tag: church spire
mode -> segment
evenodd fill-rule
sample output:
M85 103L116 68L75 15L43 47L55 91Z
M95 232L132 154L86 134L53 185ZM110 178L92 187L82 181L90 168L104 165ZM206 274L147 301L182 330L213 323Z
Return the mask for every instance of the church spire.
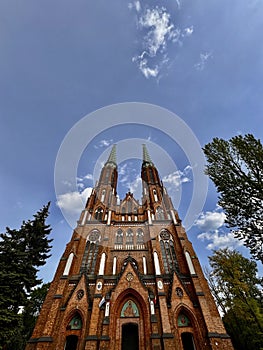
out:
M105 165L109 164L113 164L113 165L117 166L116 148L116 144L115 143L112 147L109 157Z
M149 165L153 165L152 161L148 152L147 148L145 144L141 145L143 146L143 163L148 163Z

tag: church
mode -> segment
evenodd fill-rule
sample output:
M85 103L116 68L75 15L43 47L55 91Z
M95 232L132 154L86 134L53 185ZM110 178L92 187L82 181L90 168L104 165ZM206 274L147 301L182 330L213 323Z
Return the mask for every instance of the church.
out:
M233 350L232 343L226 332L195 252L188 238L177 211L174 207L145 145L143 145L143 156L141 168L142 194L140 201L130 192L119 202L117 196L117 186L118 170L116 156L116 146L114 145L101 171L100 177L90 196L61 258L31 338L27 344L26 350L189 350Z

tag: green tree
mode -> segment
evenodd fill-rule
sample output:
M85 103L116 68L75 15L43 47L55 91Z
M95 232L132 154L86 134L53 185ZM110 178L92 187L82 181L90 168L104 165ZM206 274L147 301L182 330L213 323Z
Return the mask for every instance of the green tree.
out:
M41 280L37 278L38 267L43 266L49 256L52 240L48 238L52 228L46 224L50 202L35 214L33 220L24 221L19 230L7 228L5 233L0 234L0 332L0 349L4 347L8 349L8 344L12 343L20 333L23 323L22 311L28 306L30 294L33 288L41 284ZM13 348L19 349L15 345Z
M223 209L226 215L226 222L233 230L235 237L243 240L245 245L249 248L252 256L263 263L263 148L260 140L255 139L254 135L248 134L247 135L234 137L227 141L219 138L215 138L203 148L208 162L206 172L214 183L219 194L219 204Z
M26 305L23 311L21 316L22 318L21 336L19 338L19 342L21 345L21 349L24 349L27 341L31 336L38 316L40 312L42 305L44 301L50 285L50 283L46 283L32 290L29 297Z
M239 252L226 249L214 251L213 256L209 257L210 265L212 269L208 276L208 281L213 295L223 315L223 320L227 331L231 337L235 348L239 350L256 350L263 349L263 320L262 295L259 286L261 281L257 276L257 268L256 263L242 256Z

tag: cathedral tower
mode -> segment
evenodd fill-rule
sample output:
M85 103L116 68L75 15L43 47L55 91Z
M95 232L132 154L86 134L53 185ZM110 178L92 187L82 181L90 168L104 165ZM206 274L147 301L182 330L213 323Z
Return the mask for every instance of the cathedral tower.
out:
M142 201L135 199L132 193L128 192L123 200L117 202L117 176L116 146L114 145L107 161L102 169L99 180L93 189L70 240L62 256L31 338L28 343L26 350L96 350L100 349L125 350L233 350L231 342L225 330L196 255L169 196L149 155L145 145L143 145L143 160L141 169L142 189Z

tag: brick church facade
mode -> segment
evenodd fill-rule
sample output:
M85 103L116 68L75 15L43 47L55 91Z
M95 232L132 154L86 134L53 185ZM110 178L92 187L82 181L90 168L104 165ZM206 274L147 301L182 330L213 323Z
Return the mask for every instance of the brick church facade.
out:
M233 349L230 339L226 333L214 301L196 255L176 211L145 146L143 146L143 158L141 172L143 194L140 204L129 191L123 200L118 203L116 194L118 172L116 158L116 146L113 147L107 161L102 169L98 183L93 189L70 240L60 261L31 338L25 350L100 350L104 349L125 350L229 350Z

